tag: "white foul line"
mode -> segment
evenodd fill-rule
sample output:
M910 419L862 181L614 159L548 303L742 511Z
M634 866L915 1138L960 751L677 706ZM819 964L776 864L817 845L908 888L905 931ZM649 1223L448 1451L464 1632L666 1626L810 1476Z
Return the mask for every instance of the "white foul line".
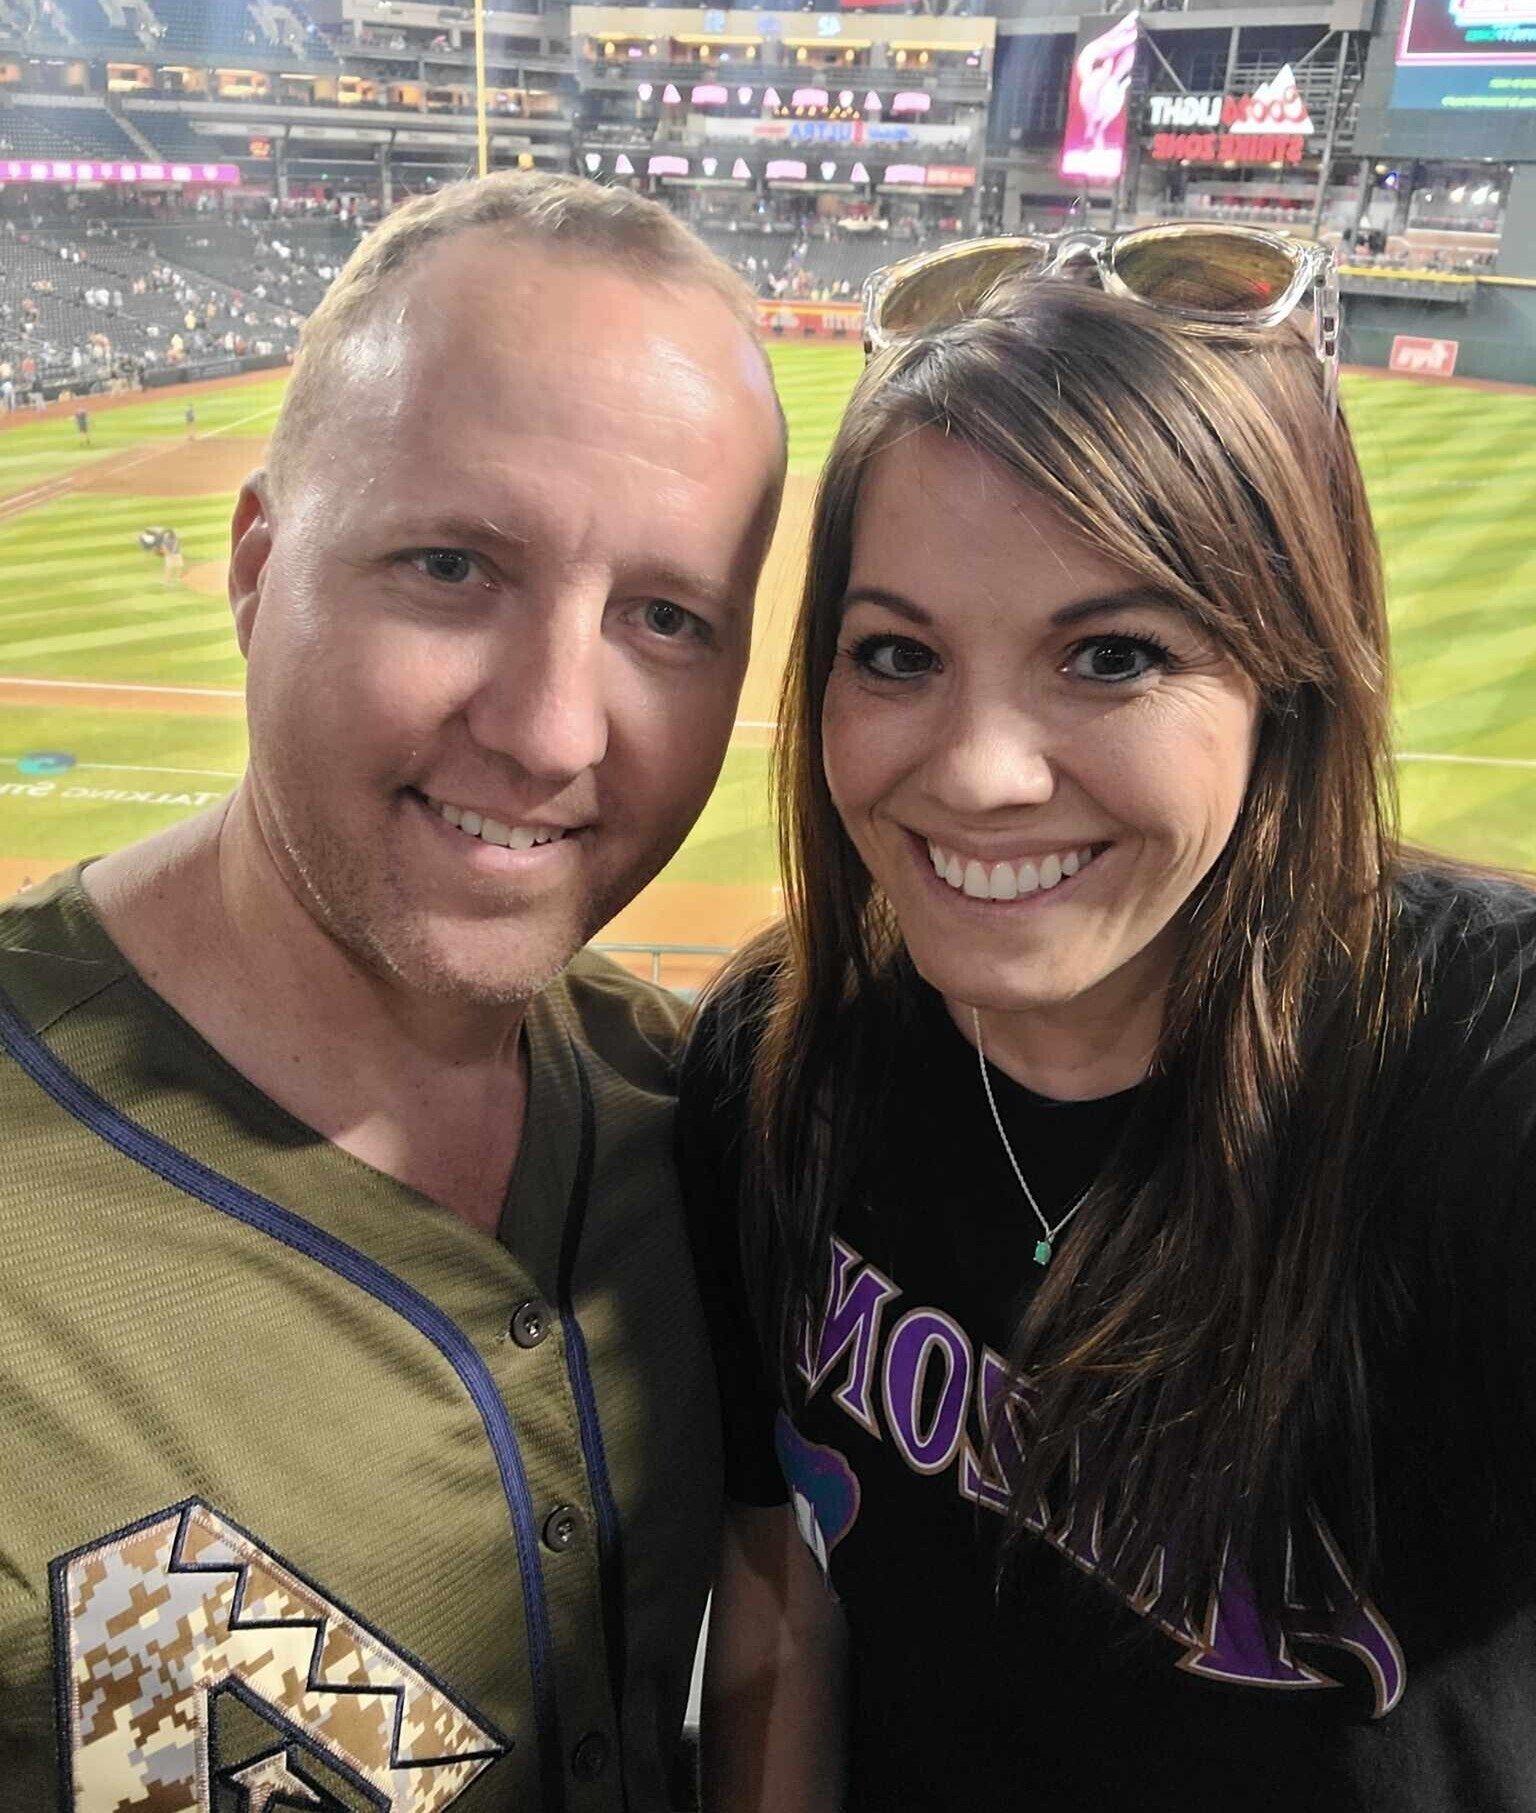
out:
M191 768L146 766L99 762L78 761L66 769L58 770L57 774L85 771L104 771L141 774L171 775L236 780L242 778L238 772L201 770ZM17 767L22 758L0 758L0 764ZM52 774L38 778L56 778Z
M1405 763L1436 763L1527 770L1536 770L1536 758L1515 758L1436 753L1403 752L1398 754L1397 761Z
M227 434L249 423L257 421L276 413L282 405L278 403L264 408L235 421L215 427L203 433L195 435L196 440L205 440L223 434Z
M238 700L245 698L240 689L223 689L101 681L66 680L21 676L0 675L0 686L30 687L71 691L102 691L177 697L189 696Z

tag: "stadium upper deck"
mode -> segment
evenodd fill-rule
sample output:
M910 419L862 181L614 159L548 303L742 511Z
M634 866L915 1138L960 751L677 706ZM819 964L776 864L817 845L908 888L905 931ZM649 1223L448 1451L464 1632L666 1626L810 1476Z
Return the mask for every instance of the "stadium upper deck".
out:
M1353 247L1352 290L1416 294L1448 320L1469 305L1456 279L1508 264L1505 224L1536 205L1520 202L1524 146L1504 160L1470 154L1447 118L1441 156L1398 157L1383 150L1400 123L1388 96L1403 0L1376 29L1370 0L1247 0L1145 10L1139 17L1119 179L1089 181L1059 173L1074 62L1096 30L1090 0L905 0L731 8L549 2L485 13L489 161L574 170L660 194L734 261L766 297L818 300L851 296L868 270L900 250L986 227L1058 226L1083 191L1096 224L1185 215L1333 236ZM130 184L138 223L194 203L216 215L214 271L183 267L300 314L332 263L302 264L238 221L248 214L326 208L354 221L475 167L473 12L406 0L81 0L0 0L0 212L21 222L73 193L77 210L119 216ZM290 324L256 310L240 339L284 344ZM62 304L39 303L63 336ZM1536 219L1512 236L1536 247Z

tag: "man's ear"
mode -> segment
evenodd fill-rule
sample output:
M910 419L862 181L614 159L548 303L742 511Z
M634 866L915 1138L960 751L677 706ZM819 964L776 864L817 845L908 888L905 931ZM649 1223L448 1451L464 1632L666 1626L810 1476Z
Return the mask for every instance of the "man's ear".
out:
M228 571L228 592L239 648L247 656L260 600L265 570L271 550L273 535L273 514L266 472L258 470L245 481L238 496L231 524L231 553Z

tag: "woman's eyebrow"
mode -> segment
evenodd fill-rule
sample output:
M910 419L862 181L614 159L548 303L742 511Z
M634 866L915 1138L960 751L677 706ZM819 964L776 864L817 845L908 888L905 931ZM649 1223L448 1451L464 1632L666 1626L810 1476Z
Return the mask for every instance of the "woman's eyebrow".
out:
M845 593L840 603L839 611L842 616L856 604L865 603L879 606L919 627L931 627L933 619L925 610L904 595L881 587L857 587Z

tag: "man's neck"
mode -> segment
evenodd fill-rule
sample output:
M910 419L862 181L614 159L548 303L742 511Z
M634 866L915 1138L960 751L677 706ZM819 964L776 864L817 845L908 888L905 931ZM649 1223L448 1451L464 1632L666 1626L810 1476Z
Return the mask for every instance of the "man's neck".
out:
M328 934L296 894L272 857L243 789L221 810L89 866L85 889L111 937L147 983L253 1084L298 1118L365 1162L436 1199L476 1225L493 1230L518 1147L527 1088L521 1045L524 1008L471 1006L412 990L366 966Z

